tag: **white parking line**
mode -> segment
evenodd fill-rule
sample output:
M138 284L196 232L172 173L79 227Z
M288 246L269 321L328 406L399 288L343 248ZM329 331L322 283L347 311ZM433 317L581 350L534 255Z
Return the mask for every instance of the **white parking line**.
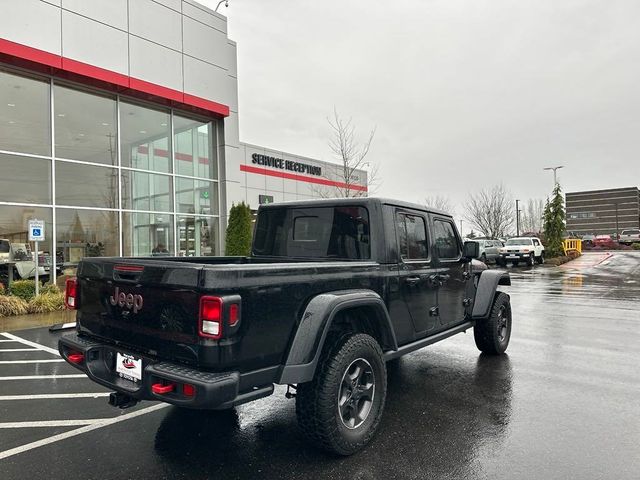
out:
M60 353L55 349L27 340L7 332L2 332L0 334L9 339L32 347L55 355L60 356Z
M0 343L7 342L15 342L15 340L5 339L0 339Z
M0 361L0 364L23 364L44 363L54 363L65 362L65 360L61 359L47 359L43 360L16 360Z
M85 420L68 420L50 421L12 422L0 423L0 429L34 428L55 427L80 426L96 424L106 420L104 419L89 419Z
M27 380L50 379L75 378L87 378L87 375L83 374L70 374L68 375L43 375L21 376L12 376L0 377L0 381L21 380Z
M170 404L161 403L135 412L130 414L119 416L114 418L106 419L97 423L78 428L71 431L56 435L8 450L0 452L0 460L15 455L43 446L53 443L85 433L117 423L121 422L165 408Z
M9 401L18 400L22 401L29 400L54 399L61 399L84 398L92 398L107 397L111 394L108 392L98 392L94 393L79 393L57 394L46 394L24 395L0 395L0 401Z
M13 349L0 349L0 353L7 352L24 352L28 351L33 352L39 352L42 350L31 348L17 348Z

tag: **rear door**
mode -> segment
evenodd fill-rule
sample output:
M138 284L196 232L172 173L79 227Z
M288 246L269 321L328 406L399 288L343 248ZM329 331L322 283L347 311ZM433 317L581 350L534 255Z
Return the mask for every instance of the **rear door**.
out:
M440 324L439 329L446 329L465 320L465 298L468 274L467 265L462 259L462 244L452 220L446 217L432 216L433 247L439 286L438 293L438 307Z
M434 282L435 271L432 265L432 259L428 248L427 223L426 215L416 212L397 209L395 215L396 229L400 254L399 275L399 283L402 294L409 311L414 328L416 337L421 337L435 330L438 324L437 313L437 286Z

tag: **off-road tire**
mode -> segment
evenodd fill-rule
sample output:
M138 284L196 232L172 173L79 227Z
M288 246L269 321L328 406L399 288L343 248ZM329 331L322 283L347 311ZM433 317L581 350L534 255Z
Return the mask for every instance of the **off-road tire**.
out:
M504 353L508 346L511 334L512 322L510 299L508 295L502 292L496 292L492 307L488 318L478 320L474 327L474 337L477 348L481 351L488 354L497 355Z
M544 256L544 252L541 252L541 255L538 257L536 257L536 262L540 265L544 264L545 261Z
M483 253L480 258L480 262L481 261L486 264L487 264L487 258L485 253Z
M313 443L324 450L341 455L350 455L362 449L373 437L379 425L385 405L387 384L386 369L381 348L374 338L365 334L349 334L328 337L313 381L297 385L296 400L296 413L299 426L303 434ZM350 366L363 358L371 366L374 382L373 397L371 401L371 407L362 424L350 429L343 423L338 402L343 381Z

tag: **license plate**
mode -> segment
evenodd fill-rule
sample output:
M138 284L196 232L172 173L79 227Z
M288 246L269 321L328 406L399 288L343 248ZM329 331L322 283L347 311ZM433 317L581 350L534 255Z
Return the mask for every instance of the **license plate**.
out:
M134 382L138 382L142 380L142 358L136 358L132 355L122 353L118 352L116 362L116 371L120 377Z

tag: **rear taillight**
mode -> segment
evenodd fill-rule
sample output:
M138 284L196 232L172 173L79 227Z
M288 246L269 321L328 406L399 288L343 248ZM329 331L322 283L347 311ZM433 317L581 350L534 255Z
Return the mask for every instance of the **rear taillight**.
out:
M215 339L219 339L222 337L223 315L223 303L222 298L210 296L203 296L200 300L199 325L199 336Z
M78 305L78 299L77 295L78 291L78 283L77 278L73 278L67 279L66 283L65 296L65 306L69 309L73 310L77 309Z

